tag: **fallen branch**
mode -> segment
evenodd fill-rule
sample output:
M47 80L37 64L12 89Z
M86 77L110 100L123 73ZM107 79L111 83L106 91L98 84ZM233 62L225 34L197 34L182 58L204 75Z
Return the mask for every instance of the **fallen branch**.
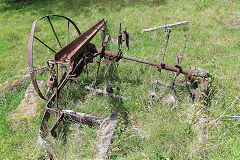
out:
M111 117L102 122L102 123L99 128L98 135L99 144L98 144L97 148L97 152L95 158L95 159L99 160L102 159L106 159L107 157L108 152L110 145L111 145L114 134L114 132L117 126L117 114L115 114L113 113Z
M64 114L65 117L68 117L78 122L84 123L90 125L100 125L104 119L104 118L99 117L84 113L76 112L75 112L72 110L59 110L51 108L47 108L46 110L50 113L54 112L60 114Z
M38 140L39 144L42 145L47 153L50 160L54 160L55 154L53 149L50 143L49 144L46 140L42 139L45 138L43 131L43 130L40 129L39 131Z
M22 77L17 81L13 83L8 85L4 88L1 90L0 91L0 96L4 91L9 92L10 92L18 90L21 86L21 85L25 83L28 78L30 78L30 76L29 75L25 75Z
M162 28L174 26L182 24L188 24L188 21L181 21L183 22L178 22L171 24L169 24L165 25L152 28L142 30L142 32L146 32L153 31L157 29Z
M15 82L12 82L14 83L8 85L4 88L1 90L0 91L0 96L4 91L8 92L12 92L18 90L27 80L28 79L30 78L30 75L28 74L25 75L20 78L20 79ZM42 72L46 70L47 68L47 66L43 66L45 67L40 67L34 70L34 71L38 72L40 71Z

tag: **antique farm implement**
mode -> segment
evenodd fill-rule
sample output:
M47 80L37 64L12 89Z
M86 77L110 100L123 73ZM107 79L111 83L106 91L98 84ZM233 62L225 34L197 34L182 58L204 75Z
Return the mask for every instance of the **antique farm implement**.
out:
M43 138L50 130L51 136L57 136L56 129L60 122L65 118L70 118L78 122L85 123L91 125L101 124L104 119L99 117L94 116L83 113L77 113L71 110L62 110L59 104L59 98L62 90L69 80L79 77L87 67L88 63L92 63L98 56L100 59L97 65L96 77L90 86L86 86L87 89L96 89L95 85L98 78L98 74L101 62L105 62L109 66L114 66L114 63L118 62L122 59L124 59L150 65L155 67L160 73L163 69L177 73L175 79L179 74L183 74L187 75L189 81L190 81L196 85L195 90L191 91L194 98L195 102L203 104L204 102L204 98L203 93L207 93L213 79L206 71L198 68L186 69L182 68L181 63L181 59L177 57L178 64L174 66L169 65L164 63L164 59L171 31L171 29L166 28L167 33L162 54L162 58L160 62L153 62L123 55L121 48L124 42L129 49L129 35L125 28L123 32L120 25L118 36L118 50L115 52L106 50L106 46L110 40L110 34L106 27L107 22L104 18L84 33L81 33L76 24L68 18L60 15L50 15L39 18L35 21L32 26L28 47L28 62L31 79L36 91L41 98L47 101L45 110L40 127L40 136ZM38 86L37 79L42 76L38 74L36 64L46 56L42 55L38 55L34 59L34 47L35 41L48 49L53 56L51 59L46 59L47 68L49 72L48 80L45 78L48 88L46 92ZM39 20L49 24L55 38L50 41L56 41L58 46L53 47L46 43L37 34L40 29L36 29L36 25ZM61 41L56 30L52 22L56 17L66 20L66 32L64 41L65 45L63 47L63 40ZM46 126L50 116L53 113L59 115L53 126L48 130ZM101 47L97 48L91 41L100 30L101 32ZM98 91L119 98L123 98L115 93L110 83L105 91ZM69 43L68 42L71 35L70 30L70 26L73 26L73 30L77 33L78 37ZM53 159L53 154L49 148L46 145L45 148L49 156ZM110 118L115 125L117 113L113 113ZM156 88L156 83L153 88L152 96L153 96ZM102 143L111 144L109 140ZM113 131L110 132L113 136Z

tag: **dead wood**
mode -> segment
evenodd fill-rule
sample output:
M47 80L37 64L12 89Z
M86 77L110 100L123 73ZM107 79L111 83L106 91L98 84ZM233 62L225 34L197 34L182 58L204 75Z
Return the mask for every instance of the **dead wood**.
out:
M95 158L95 159L99 160L102 159L106 159L107 157L108 152L110 145L111 145L114 134L114 132L117 126L117 116L118 115L114 114L108 119L105 119L99 127L98 135L97 133L99 143L97 147L97 152Z
M14 82L11 84L9 84L1 90L0 91L0 96L1 96L3 92L12 92L17 90L21 88L20 87L30 78L30 75L28 74L24 74L26 75L23 75L20 79L15 82ZM43 66L45 67L40 67L35 70L37 72L43 72L47 70L47 66Z
M44 131L40 129L39 131L38 140L39 144L42 145L47 153L50 160L54 160L55 155L54 151L52 147L47 141L42 138L44 138L44 134L46 134L42 132Z

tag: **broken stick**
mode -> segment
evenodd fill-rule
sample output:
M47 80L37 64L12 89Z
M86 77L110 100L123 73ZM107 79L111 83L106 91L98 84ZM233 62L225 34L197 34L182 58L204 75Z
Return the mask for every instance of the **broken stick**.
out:
M183 22L178 22L171 24L169 24L165 25L152 28L150 28L142 30L142 32L146 32L153 31L160 28L164 28L174 26L182 24L188 24L188 21L181 21Z

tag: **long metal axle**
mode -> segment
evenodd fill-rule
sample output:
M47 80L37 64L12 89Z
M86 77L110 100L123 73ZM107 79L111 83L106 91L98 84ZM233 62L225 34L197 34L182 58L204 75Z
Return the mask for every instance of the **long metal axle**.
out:
M150 64L148 65L156 66L157 68L161 67L161 69L164 69L169 71L178 72L183 74L188 75L189 79L189 80L194 81L194 80L198 80L199 78L191 74L196 73L192 71L194 70L188 69L181 69L180 67L176 66L172 66L167 64L163 64L149 61L137 58L127 56L123 55L121 58L137 62L145 64ZM110 51L104 51L104 55L106 55L114 57L118 56L118 53L117 53Z

